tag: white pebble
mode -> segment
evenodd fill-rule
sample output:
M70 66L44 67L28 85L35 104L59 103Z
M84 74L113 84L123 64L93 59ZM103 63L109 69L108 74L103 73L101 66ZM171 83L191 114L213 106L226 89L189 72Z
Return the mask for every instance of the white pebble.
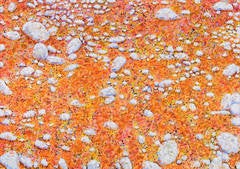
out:
M234 64L231 64L227 66L223 71L223 75L227 76L231 76L235 74L240 72L240 67Z
M49 146L44 142L40 140L36 140L34 145L39 148L42 149L48 149Z
M71 40L67 45L67 52L69 55L77 51L78 51L82 44L82 43L79 38L75 38Z
M6 49L4 44L0 44L0 52L4 51Z
M222 11L233 10L233 7L230 3L222 1L218 1L220 2L216 2L213 6L213 9L217 11Z
M30 67L25 67L20 71L20 75L25 76L31 76L33 74L34 70L33 68L29 66Z
M106 128L113 130L117 130L118 129L118 125L114 122L112 121L109 121L105 122L103 126Z
M35 45L33 51L33 55L36 59L45 60L47 58L48 54L48 50L46 46L42 43L38 43L36 44Z
M62 158L61 157L58 163L61 169L68 169L68 167L66 161Z
M2 93L4 95L11 95L12 93L12 92L5 82L4 81L0 79L0 93Z
M96 135L96 133L95 129L90 128L85 130L84 129L84 134L89 135L87 136L92 136Z
M43 136L43 140L47 141L51 139L51 135L49 134L44 134Z
M15 141L17 138L13 133L9 132L4 132L0 134L0 139L11 141Z
M23 118L31 118L35 116L36 112L32 110L28 111L23 114Z
M19 155L19 159L20 161L24 166L24 167L28 168L32 168L33 164L32 160L30 160L32 159L28 157L23 155Z
M105 97L116 96L116 92L114 88L112 87L109 87L105 88L101 90L99 95L102 97Z
M20 38L20 34L16 31L9 31L3 34L5 38L6 37L7 39L14 40L19 40Z
M163 8L159 10L158 10L155 15L156 18L162 20L168 21L169 20L175 20L179 18L179 17L172 9L168 8Z
M122 167L122 169L132 169L132 165L130 159L128 157L124 157L120 159L119 162Z
M177 143L173 140L171 140L164 142L160 147L158 153L157 152L159 160L161 164L165 165L173 163L176 159L178 155L179 151L178 153L178 147Z
M42 159L41 162L41 164L45 167L49 166L48 165L48 163L46 159Z
M68 65L68 66L64 68L64 71L72 71L78 68L80 66L77 64L72 64Z
M14 151L10 151L5 153L1 156L0 157L0 164L1 164L7 169L18 169L19 167L19 161L18 154Z
M109 42L114 43L121 43L125 41L125 38L122 36L115 36L117 37L113 37L109 38Z
M145 109L143 114L145 115L143 116L149 117L153 117L153 113L149 110Z
M126 58L122 56L119 56L117 57L113 60L111 68L112 72L118 72L126 63Z
M100 162L99 162L95 160L90 160L92 161L89 161L87 165L87 169L100 169Z
M64 121L70 120L70 114L66 113L62 113L60 116L60 119Z
M17 7L15 3L13 2L11 2L8 7L8 11L10 12L14 12L15 11Z
M48 63L52 64L53 65L61 65L65 63L65 60L62 58L55 56L48 56L47 59Z

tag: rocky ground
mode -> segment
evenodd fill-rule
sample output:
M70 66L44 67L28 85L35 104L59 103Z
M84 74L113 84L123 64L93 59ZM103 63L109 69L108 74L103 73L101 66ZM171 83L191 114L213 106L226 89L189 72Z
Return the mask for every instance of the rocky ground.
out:
M240 169L240 4L240 0L0 0L0 167L8 169L32 168L89 169L189 169L193 168L210 169Z

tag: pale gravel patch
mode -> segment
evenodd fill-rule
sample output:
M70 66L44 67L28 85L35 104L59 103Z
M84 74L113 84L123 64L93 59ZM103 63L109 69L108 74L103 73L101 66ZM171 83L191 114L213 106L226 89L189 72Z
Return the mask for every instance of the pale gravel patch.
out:
M47 141L51 139L51 135L49 134L44 134L43 136L43 140Z
M83 136L82 138L81 136L81 140L83 143L90 144L91 142L91 141L88 136Z

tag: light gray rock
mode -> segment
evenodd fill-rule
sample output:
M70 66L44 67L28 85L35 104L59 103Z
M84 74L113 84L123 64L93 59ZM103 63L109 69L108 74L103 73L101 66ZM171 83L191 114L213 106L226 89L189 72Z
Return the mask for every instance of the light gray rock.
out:
M31 39L42 42L48 40L50 36L49 32L47 30L44 25L39 22L34 22L30 21L30 22L25 23L22 28L23 32L31 38Z
M155 15L156 18L160 20L166 20L164 21L175 20L179 18L179 17L172 9L168 8L163 8L159 10L158 10Z
M45 60L47 58L48 54L48 50L46 46L42 43L39 43L35 44L33 51L33 56L37 59L41 60Z
M77 51L78 51L82 44L82 43L79 38L75 38L71 40L67 45L67 52L69 55Z

